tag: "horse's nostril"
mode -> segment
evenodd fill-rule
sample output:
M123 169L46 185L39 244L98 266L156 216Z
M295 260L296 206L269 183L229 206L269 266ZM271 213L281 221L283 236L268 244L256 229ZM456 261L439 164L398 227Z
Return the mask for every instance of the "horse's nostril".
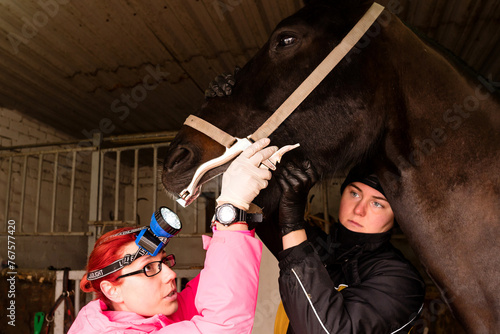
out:
M166 159L164 165L165 168L169 170L173 170L174 169L185 160L189 157L190 153L190 151L185 148L179 148L179 147L173 151Z

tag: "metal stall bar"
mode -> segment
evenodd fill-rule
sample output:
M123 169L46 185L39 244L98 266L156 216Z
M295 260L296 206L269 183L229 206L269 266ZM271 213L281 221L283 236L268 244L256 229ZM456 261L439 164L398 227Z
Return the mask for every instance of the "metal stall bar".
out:
M101 156L100 151L101 133L94 133L93 138L92 145L98 149L92 153L91 162L91 178L90 187L89 210L89 222L98 220L99 194L99 184L100 158ZM96 239L97 241L98 228L99 227L95 226L89 225L89 231L91 235L88 239L88 243L87 252L89 256L93 249Z
M76 275L75 273L75 275L74 282L75 280L74 287L74 297L75 319L78 314L80 310L80 286L81 278L83 277L83 273L82 275ZM82 271L80 271L76 274L78 274Z
M99 187L98 196L98 204L97 219L102 222L102 216L103 198L103 193L104 189L103 185L104 179L104 170L105 152L101 151L100 156L100 164L98 169L99 171L99 175L98 180L99 178L99 184L98 189Z
M21 199L19 217L19 231L23 233L23 218L25 199L26 184L27 172L27 167L28 155L25 155L23 161L22 183L21 190Z
M68 222L68 232L72 232L73 211L74 196L75 186L76 166L76 151L72 151L72 167L70 189L69 209Z
M50 232L52 233L54 232L55 224L56 209L57 197L57 188L58 166L59 154L57 151L54 156L53 174L52 195L51 217L50 226Z
M5 231L7 234L8 228L9 213L10 195L11 182L12 174L12 163L13 157L10 157L9 160L8 177L6 189L6 196L5 215Z
M37 234L38 230L39 220L40 208L41 188L42 178L42 174L43 158L44 154L40 152L39 157L38 165L37 186L36 202L35 211L35 212L34 233Z

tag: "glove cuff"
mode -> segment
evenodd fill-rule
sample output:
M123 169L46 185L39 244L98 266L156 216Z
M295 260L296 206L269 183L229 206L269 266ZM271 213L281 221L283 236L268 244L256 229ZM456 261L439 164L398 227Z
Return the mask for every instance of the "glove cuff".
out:
M243 201L235 200L228 197L220 196L216 199L217 206L218 206L224 203L230 203L239 208L245 211L248 211L250 204Z
M280 231L281 237L282 237L291 232L302 229L305 229L306 225L305 219L301 221L299 221L292 224L286 225L280 225Z

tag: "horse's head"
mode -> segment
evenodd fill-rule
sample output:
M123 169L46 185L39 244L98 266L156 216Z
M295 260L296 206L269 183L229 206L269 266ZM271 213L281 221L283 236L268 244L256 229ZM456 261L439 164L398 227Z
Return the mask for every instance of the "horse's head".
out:
M371 1L311 1L301 10L279 23L264 46L257 53L236 75L236 82L232 95L222 98L214 98L207 101L196 115L235 137L244 138L254 132L285 100L347 34L371 5ZM351 51L270 137L272 145L282 146L288 144L300 143L301 147L284 156L284 160L300 161L306 159L310 160L321 175L330 175L337 170L345 168L362 159L381 133L383 118L367 101L375 101L373 95L377 88L376 78L364 74L368 65L362 60L368 57L365 53ZM197 167L224 152L223 147L203 134L187 126L183 126L170 147L164 163L163 183L167 190L177 194L188 185ZM272 181L260 200L268 210L274 210L279 198L276 193L279 188ZM202 182L227 169L227 164L207 173Z

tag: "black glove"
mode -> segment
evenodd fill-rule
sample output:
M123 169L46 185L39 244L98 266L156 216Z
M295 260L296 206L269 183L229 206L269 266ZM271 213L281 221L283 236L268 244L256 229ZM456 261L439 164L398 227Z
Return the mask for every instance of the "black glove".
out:
M209 83L209 88L205 90L205 98L222 97L231 95L233 88L235 84L235 77L240 68L236 67L233 74L224 74L216 76L213 81Z
M282 237L283 236L293 231L305 228L305 222L304 217L308 194L310 190L319 178L310 161L304 161L300 167L292 163L288 163L280 169L282 173L275 175L282 190L279 206L279 224Z

